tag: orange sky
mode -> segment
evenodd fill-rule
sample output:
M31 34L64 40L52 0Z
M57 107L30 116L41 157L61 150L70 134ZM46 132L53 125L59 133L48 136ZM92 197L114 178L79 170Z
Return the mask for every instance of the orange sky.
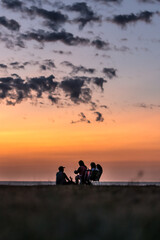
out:
M52 113L45 108L41 108L36 106L30 106L26 103L13 107L8 107L7 111L2 109L0 121L0 144L1 148L0 155L0 168L15 166L16 169L27 169L29 177L32 179L32 169L38 168L39 174L45 168L51 166L56 168L60 165L69 164L71 169L76 166L79 159L82 159L88 163L92 161L99 162L103 165L104 162L118 162L159 161L160 151L160 135L159 128L160 116L158 111L141 110L134 108L127 110L120 114L118 113L110 114L106 110L105 121L101 123L97 123L89 124L81 122L76 124L71 124L70 110L66 109L54 109ZM11 168L12 175L17 172ZM30 115L27 115L28 109L29 108ZM44 178L42 173L42 179Z

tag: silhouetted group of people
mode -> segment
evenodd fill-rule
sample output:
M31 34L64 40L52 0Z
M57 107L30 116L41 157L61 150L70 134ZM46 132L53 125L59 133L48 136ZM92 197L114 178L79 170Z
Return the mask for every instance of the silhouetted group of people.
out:
M64 170L65 167L61 166L57 169L59 170L56 174L56 185L61 185L78 184L88 184L88 185L92 184L92 181L99 181L100 178L103 172L103 170L100 164L97 164L97 165L93 162L91 162L90 167L90 169L88 169L82 160L80 160L78 169L74 171L75 175L76 173L75 182L73 181L71 177L69 179Z

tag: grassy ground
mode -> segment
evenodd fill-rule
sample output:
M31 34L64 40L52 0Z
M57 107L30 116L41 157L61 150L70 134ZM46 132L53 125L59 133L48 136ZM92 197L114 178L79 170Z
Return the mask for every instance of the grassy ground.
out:
M5 186L0 188L0 240L35 240L46 240L50 239L59 240L63 239L78 240L95 240L103 239L114 240L134 240L138 239L143 240L156 240L160 239L160 187L138 187L130 186L126 187L110 186L51 186L29 187L9 187Z

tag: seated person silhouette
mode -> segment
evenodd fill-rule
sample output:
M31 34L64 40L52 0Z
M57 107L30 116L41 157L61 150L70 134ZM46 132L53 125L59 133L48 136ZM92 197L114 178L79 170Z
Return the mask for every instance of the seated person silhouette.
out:
M103 170L100 164L97 164L97 165L93 162L91 162L90 167L91 165L91 169L87 171L87 180L85 180L89 183L87 184L91 184L91 181L99 181L100 178L102 174Z
M96 181L97 177L97 173L98 171L96 167L96 164L93 162L92 161L90 165L91 167L89 179L90 180Z
M97 168L98 172L97 170L97 175L96 178L98 182L103 172L102 166L99 164L97 164Z
M80 184L84 184L85 182L85 175L87 168L82 160L80 160L79 163L79 168L73 172L76 174L78 174L75 178L76 184L78 184L80 180Z
M70 181L66 174L64 172L64 168L66 167L61 166L57 169L59 169L59 172L56 173L56 185L65 185L70 184Z

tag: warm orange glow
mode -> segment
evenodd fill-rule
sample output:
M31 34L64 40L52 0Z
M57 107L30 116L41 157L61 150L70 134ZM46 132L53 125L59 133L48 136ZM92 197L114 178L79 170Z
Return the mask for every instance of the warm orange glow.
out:
M51 165L58 166L60 162L72 163L77 164L78 159L84 159L88 164L92 161L98 162L120 161L160 161L160 132L158 131L159 127L160 117L158 111L151 114L146 111L138 111L136 110L119 115L109 116L106 112L105 121L101 123L95 122L88 124L84 122L75 124L71 124L72 119L69 112L62 109L54 109L54 112L49 111L45 108L41 108L40 111L33 111L38 108L32 106L30 111L31 115L26 117L25 110L21 105L13 109L11 108L7 111L2 111L0 122L0 166L18 166L20 165L25 167L29 165L33 170L38 164L39 170ZM91 120L92 115L88 116ZM76 113L79 114L79 108ZM29 107L27 103L25 107ZM112 119L116 119L116 121L112 121Z

